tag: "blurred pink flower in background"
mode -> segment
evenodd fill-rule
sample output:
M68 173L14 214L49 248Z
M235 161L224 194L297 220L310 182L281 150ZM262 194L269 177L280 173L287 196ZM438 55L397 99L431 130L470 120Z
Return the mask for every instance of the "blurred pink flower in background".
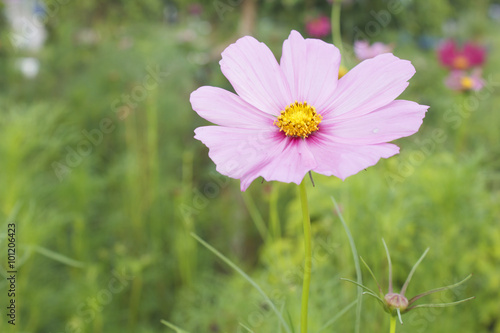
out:
M209 156L214 162L219 173L241 180L241 190L245 191L254 179L262 177L267 181L277 181L300 184L305 175L310 171L343 179L377 163L380 158L387 158L399 153L399 147L387 142L413 134L419 129L428 107L408 100L395 100L406 88L415 70L409 61L400 59L391 54L384 54L362 62L338 79L341 54L335 46L316 39L305 39L296 31L292 31L284 43L280 64L266 45L249 36L241 38L222 52L221 71L232 85L237 94L217 87L204 86L191 93L190 100L193 109L201 116L216 125L195 128L195 139L200 140L209 148Z
M482 46L477 45L470 42L466 42L461 50L455 41L451 40L447 40L440 45L437 50L439 59L442 65L451 69L460 70L465 70L474 67L480 66L484 64L486 56L486 49Z
M445 83L447 87L453 90L460 91L471 91L469 90L477 91L483 88L485 84L484 80L481 77L481 70L475 70L470 74L464 71L458 70L453 70L445 80Z
M380 42L376 42L371 45L366 41L355 41L354 46L354 52L357 58L362 61L363 60L369 59L384 53L388 53L392 52L393 48L392 46Z
M322 15L318 17L310 20L306 22L306 33L312 37L318 38L322 38L325 37L329 35L331 31L331 27L330 18L326 16Z
M193 16L199 16L202 14L203 10L203 6L199 3L193 3L188 6L188 13Z
M342 1L340 2L344 5L349 5L354 4L352 3L356 0L336 0L338 1ZM327 3L332 4L333 2L333 0L327 0Z

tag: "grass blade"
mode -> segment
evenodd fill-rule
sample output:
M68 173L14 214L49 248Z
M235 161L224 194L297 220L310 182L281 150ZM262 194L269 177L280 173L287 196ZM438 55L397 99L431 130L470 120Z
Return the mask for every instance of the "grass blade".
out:
M339 312L332 318L326 323L318 330L318 333L323 331L329 327L333 324L341 317L351 308L357 303L357 300L355 300L345 307L343 310Z
M242 195L243 199L251 218L255 225L263 241L265 241L266 240L268 235L268 231L265 223L261 215L249 193L243 192Z
M290 313L287 308L286 312L287 310L287 317L289 322L292 326L291 325L292 333L295 333L295 329L293 325L293 321L291 317Z
M290 328L279 311L271 300L258 284L249 276L241 269L229 259L222 254L209 244L207 243L195 234L191 232L191 236L193 237L201 244L227 264L238 273L254 287L264 299L268 302L272 309L279 319L283 325L287 333L291 333Z
M40 246L36 245L32 247L34 251L49 258L64 264L70 266L77 268L82 268L86 265L84 263L70 258L58 253Z
M359 333L360 331L361 314L362 304L362 288L358 285L362 285L362 274L357 251L354 240L350 231L341 213L337 203L333 196L331 196L336 211L340 219L349 240L354 262L357 278L357 282L358 286L357 290L358 294L357 299L356 318L355 329L355 333Z
M415 264L409 274L401 290L401 294L404 295L406 291L408 285L416 269L421 262L429 251L429 248L427 248L419 259Z
M178 333L190 333L170 323L165 320L161 320L160 322L170 328Z
M248 331L248 332L253 333L255 332L249 328L242 323L240 321L239 325Z

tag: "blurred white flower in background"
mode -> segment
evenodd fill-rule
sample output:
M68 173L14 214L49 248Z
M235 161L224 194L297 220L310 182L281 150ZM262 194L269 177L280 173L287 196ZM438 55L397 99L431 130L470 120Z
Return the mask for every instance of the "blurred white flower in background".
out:
M16 61L16 65L26 78L34 78L37 74L39 70L39 61L34 57L38 51L42 48L47 36L47 32L44 25L44 21L46 17L46 13L43 2L38 0L4 0L5 6L5 15L9 23L11 31L9 34L10 41L15 50L25 55L29 55L29 57L21 57Z
M23 58L18 58L16 61L16 66L26 78L32 79L33 78L38 74L40 66L39 60L37 58L31 57L21 57Z

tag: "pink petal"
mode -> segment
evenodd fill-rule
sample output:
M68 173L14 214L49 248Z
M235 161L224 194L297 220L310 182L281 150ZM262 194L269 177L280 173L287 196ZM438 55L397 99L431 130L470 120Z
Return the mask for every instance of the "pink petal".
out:
M486 82L482 79L481 74L482 74L480 69L476 69L478 70L474 70L471 77L473 81L474 85L473 84L472 90L477 91L481 90L486 84Z
M195 129L195 139L202 141L209 149L209 157L213 160L217 167L217 171L225 175L235 178L241 178L251 167L256 167L268 158L271 150L275 143L272 136L267 132L263 132L257 129L243 129L215 126L206 126Z
M453 40L448 40L442 43L441 43L439 47L438 48L438 52L439 58L441 62L444 66L452 66L453 64L454 59L459 55L457 48L457 46Z
M305 39L296 31L292 31L289 37L284 43L282 57L280 63L288 81L293 99L289 104L296 100L300 102L306 101L318 110L322 109L337 87L339 66L341 57L338 49L334 46L317 39Z
M268 181L275 180L283 182L294 182L299 184L307 172L317 165L304 140L288 138L276 131L265 131L254 129L240 129L216 126L198 127L195 131L195 138L203 142L209 149L209 157L215 162L218 173L241 180L241 190L245 191L253 180L261 176Z
M272 116L259 110L246 102L238 96L226 90L220 88L204 86L191 93L190 101L193 109L203 118L215 124L223 126L242 128L262 128L268 126L271 128L275 118Z
M309 148L317 162L317 167L312 170L316 172L328 176L333 175L344 180L346 178L357 173L362 170L377 163L380 158L387 158L399 153L399 147L393 144L386 143L370 145L350 145L335 143L331 141L328 137L319 134L310 137L309 144Z
M270 49L263 43L261 43L252 37L248 36L239 39L236 43L227 47L222 53L222 59L220 62L221 69L226 78L228 79L239 96L257 108L269 114L278 115L292 100L289 89L285 76Z
M445 80L445 85L449 88L453 90L462 90L463 88L461 83L461 79L466 76L466 72L459 70L452 70L448 76Z
M330 120L321 124L321 132L332 137L332 140L339 143L354 144L375 144L387 142L416 133L421 125L428 107L424 105L420 105L414 102L403 100L396 100L372 112L356 118L352 118L337 122Z
M268 164L258 169L257 168L247 175L246 179L242 179L241 184L242 190L245 190L256 177L261 176L267 181L278 181L288 183L293 182L299 185L307 173L308 172L317 166L316 160L310 151L306 140L299 138L292 138L286 137L281 143L286 145L283 147L276 151L272 159L270 159Z
M478 66L482 65L485 61L486 54L486 50L482 47L474 44L470 42L467 42L464 46L463 52L464 54L467 58L471 66Z
M409 61L400 59L389 53L377 56L374 58L363 61L351 70L339 80L337 88L327 111L321 113L326 120L325 114L330 118L341 119L345 119L358 117L377 109L391 102L401 94L408 85L408 80L415 74L415 69Z
M452 70L449 75L445 80L445 85L449 88L453 90L460 91L465 91L470 90L479 91L484 87L485 83L481 76L481 69L475 69L469 76L468 72L459 70ZM472 80L473 85L470 88L463 85L462 81L464 78L468 78Z

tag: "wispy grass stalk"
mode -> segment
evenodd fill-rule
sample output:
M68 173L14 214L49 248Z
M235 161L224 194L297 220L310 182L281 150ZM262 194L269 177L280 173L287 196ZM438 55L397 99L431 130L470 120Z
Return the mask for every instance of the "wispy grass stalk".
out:
M287 333L291 333L292 332L289 325L284 319L280 311L276 307L274 303L258 284L248 275L240 268L229 259L213 247L198 236L194 233L190 235L193 237L201 244L218 257L228 265L239 274L256 289L269 305L278 318Z
M335 209L340 219L348 238L350 245L354 263L357 279L357 284L362 286L362 274L359 259L358 253L356 248L354 240L350 231L347 224L344 219L337 203L333 196L331 198L335 207ZM359 333L360 331L361 316L362 304L362 298L363 292L362 288L358 286L357 289L357 301L356 314L355 329L355 333Z
M274 182L271 186L271 190L269 200L269 218L272 238L276 240L277 239L281 238L281 228L279 219L278 208L279 186L279 182Z
M247 208L251 218L255 225L257 230L259 233L263 241L265 241L268 237L268 229L263 219L250 194L246 192L242 192L242 196L245 204Z

